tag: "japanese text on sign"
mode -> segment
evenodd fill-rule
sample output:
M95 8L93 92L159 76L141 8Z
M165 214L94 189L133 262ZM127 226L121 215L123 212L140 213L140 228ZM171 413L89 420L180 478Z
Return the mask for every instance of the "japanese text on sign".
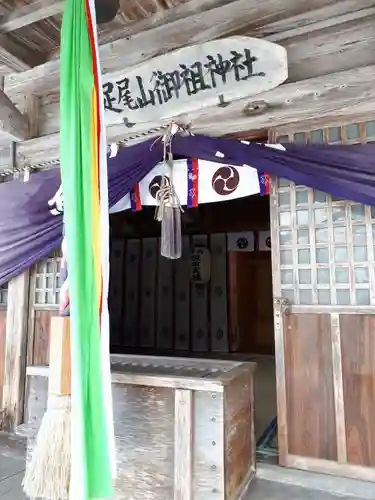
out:
M189 65L181 63L174 71L166 72L159 70L152 71L148 83L140 75L131 80L125 77L114 82L107 82L103 83L104 105L105 109L117 113L121 113L126 109L134 111L135 110L158 106L168 103L172 99L178 99L183 96L193 96L205 91L237 82L245 81L253 77L265 77L265 72L254 72L253 65L257 60L252 54L250 49L244 49L242 53L232 49L228 58L224 58L219 52L215 56L207 55L204 62L196 61Z

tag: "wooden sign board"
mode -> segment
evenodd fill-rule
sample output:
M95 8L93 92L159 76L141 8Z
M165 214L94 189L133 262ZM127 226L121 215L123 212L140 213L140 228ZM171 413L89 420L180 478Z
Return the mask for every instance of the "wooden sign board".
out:
M104 105L106 113L106 123L114 123L124 121L129 124L167 119L215 105L226 107L233 100L254 96L276 87L285 81L288 75L287 56L286 51L283 47L267 41L248 37L231 37L185 48L155 58L131 70L103 76Z

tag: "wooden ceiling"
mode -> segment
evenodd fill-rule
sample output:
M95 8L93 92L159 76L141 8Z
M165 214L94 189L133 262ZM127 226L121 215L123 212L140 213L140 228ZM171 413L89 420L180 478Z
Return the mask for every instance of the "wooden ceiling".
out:
M8 73L24 71L58 57L61 21L64 4L64 0L0 0L0 7L0 74L4 75ZM121 0L119 13L113 21L99 27L99 35L101 43L117 40L122 37L123 28L151 16L162 16L165 11L172 7L184 3L184 0Z
M348 23L356 23L359 19L373 21L375 13L375 0L264 0L258 4L257 0L248 0L245 16L241 22L236 12L244 9L235 0L120 0L120 12L113 21L99 27L99 40L101 44L106 44L167 23L215 9L212 13L213 17L212 24L209 28L213 39L225 35L245 34L278 42L282 41L282 45L300 45L301 38L310 32L342 26L349 27ZM0 60L3 64L2 74L24 71L54 59L58 58L60 30L64 0L0 0ZM216 8L231 5L233 18L227 17L225 30L218 33L215 23ZM192 34L192 41L197 40L195 30ZM168 15L167 10L173 10Z

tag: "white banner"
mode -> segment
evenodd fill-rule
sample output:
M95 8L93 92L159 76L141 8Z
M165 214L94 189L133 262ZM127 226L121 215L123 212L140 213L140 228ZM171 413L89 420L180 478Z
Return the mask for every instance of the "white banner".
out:
M227 240L227 247L228 251L233 252L250 252L254 251L254 232L240 232L238 233L228 233Z
M259 234L258 245L259 251L271 251L271 242L270 231L260 231Z
M225 201L244 197L260 193L258 172L255 168L247 167L238 167L201 160L177 160L174 162L173 175L174 186L180 201L181 205L197 206L198 204ZM139 184L139 201L142 206L156 206L156 194L160 187L163 175L168 177L168 182L171 174L163 163L159 163L142 180ZM110 213L114 213L132 208L129 193L110 209Z

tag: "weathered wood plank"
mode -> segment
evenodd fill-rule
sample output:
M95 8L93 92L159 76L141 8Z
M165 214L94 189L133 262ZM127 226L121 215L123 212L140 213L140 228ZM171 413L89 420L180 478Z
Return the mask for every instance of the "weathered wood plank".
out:
M254 431L254 398L253 379L254 375L250 367L242 366L242 372L231 383L226 386L224 394L225 444L224 458L225 462L225 486L226 494L225 498L229 499L236 498L236 494L239 490L244 481L248 482L249 473L255 472L255 461L256 445Z
M111 346L118 346L122 344L123 322L124 296L125 280L124 276L125 256L125 240L122 238L112 238L111 244L110 257L111 270L115 270L110 275L109 295L110 313L111 341Z
M59 396L71 395L71 375L70 352L70 317L63 317L57 316L51 319L50 363L49 378L49 386L48 390L49 394L53 394Z
M289 65L289 81L294 82L303 79L316 77L327 74L344 71L374 63L373 51L375 44L375 30L373 29L375 16L375 8L372 16L366 19L346 23L339 26L335 25L304 35L299 34L292 31L283 33L283 37L289 33L289 37L279 42L287 50ZM323 25L323 22L316 25ZM268 37L273 39L276 37Z
M19 57L14 54L19 52L19 51L14 42L5 36L0 34L0 63L5 65L11 70L15 72L23 72L31 69L32 66Z
M24 396L26 376L27 327L28 321L29 285L29 272L25 272L9 282L8 295L8 303L6 327L5 367L4 374L3 404L4 416L3 427L13 430L15 426L19 425L22 421Z
M252 30L252 36L264 38L277 43L281 40L285 40L299 36L304 36L312 32L321 30L349 22L361 20L374 15L374 4L373 0L339 0L339 1L317 8L310 9L300 14L283 18L265 25L261 25Z
M288 66L286 50L278 44L250 37L236 36L190 46L160 56L129 71L123 71L105 76L103 80L103 97L105 109L105 123L123 123L126 117L130 123L157 121L162 118L173 119L176 114L190 114L197 110L219 104L218 95L224 95L226 101L248 98L275 88L286 81L288 77ZM204 68L206 64L209 70L201 84L186 80L181 64L188 68L194 68L198 61ZM232 61L231 68L226 70L225 77L217 74L220 62L212 66L212 56L220 54L223 61ZM166 83L162 75L173 74L179 67L181 71L176 78L176 92L169 89L170 84ZM126 74L127 92L121 82ZM234 65L233 54L237 54L240 59ZM141 91L140 80L145 86L144 92Z
M27 116L23 115L4 92L0 89L0 133L5 134L14 141L22 141L30 137L29 130L29 122Z
M175 465L174 470L174 500L191 500L193 483L192 470L193 426L193 395L192 391L181 389L175 389L174 434L174 461Z
M232 102L227 108L215 107L205 109L191 115L179 117L179 121L190 123L192 130L196 133L219 136L227 134L229 129L233 134L245 130L258 130L279 127L289 124L298 123L300 127L304 121L319 120L338 122L342 119L349 120L351 115L355 116L373 113L375 102L375 88L373 84L375 65L284 85L257 97L256 101L264 101L268 103L268 108L262 113L247 114L246 107L249 103L249 99ZM16 150L33 164L43 163L46 159L53 160L59 158L59 136L57 133L19 143ZM159 123L140 124L129 130L122 125L115 125L107 127L107 137L110 142L132 138L128 143L143 141L144 136L136 136L168 122L166 120ZM160 131L149 134L150 136L160 134Z
M8 15L3 17L0 21L0 33L8 33L37 22L62 13L64 6L64 0L33 0L32 2L17 8L9 13Z
M174 327L175 337L174 346L176 350L183 350L188 351L190 344L190 244L188 236L183 236L182 243L182 258L178 259L175 264L175 278L174 301Z
M118 28L113 29L113 22L108 26L102 27L99 34L99 42L101 45L106 43L113 42L121 38L125 38L147 30L155 28L187 17L191 15L202 13L211 9L217 8L230 3L235 0L189 0L189 1L171 6L168 10L161 11L158 9L155 14L151 15L140 21L131 22Z
M210 326L211 348L212 352L228 352L228 325L227 302L227 242L225 234L211 234L210 239L211 263L211 274L209 298L210 318Z
M246 29L247 34L266 21L274 22L282 17L297 15L307 9L295 0L286 0L281 4L276 0L267 0L251 3L247 0L235 0L237 1L203 12L199 12L186 18L176 20L149 30L145 30L118 40L101 46L100 53L103 73L110 73L133 67L158 55L163 54L182 47L220 38L231 35L235 31ZM59 60L53 60L30 70L21 75L13 74L6 77L5 90L21 93L27 91L42 94L59 86ZM318 8L333 4L332 0L315 0L313 7Z
M350 70L354 68L374 64L373 49L375 45L375 34L373 16L366 20L353 22L344 24L339 31L335 25L303 37L291 31L281 32L276 22L273 29L267 25L260 28L255 33L247 28L239 33L259 37L278 42L280 37L285 37L281 44L287 49L289 70L289 82L295 82L333 73ZM41 134L46 135L59 130L59 100L58 91L48 95L44 95L42 99ZM122 124L123 114L106 113L106 125L113 125L117 122ZM313 24L306 27L296 29L312 29ZM307 22L308 17L304 16L303 21ZM334 18L328 20L331 24ZM110 74L106 78L110 79ZM298 18L296 22L298 27Z
M344 442L346 446L346 454L347 462L352 465L374 468L375 462L375 434L371 419L375 409L375 378L374 357L375 335L375 319L373 314L365 315L353 315L341 314L339 320L341 339L343 407L345 411L344 422L345 428L340 430L345 432Z
M190 0L187 2L178 4L166 10L158 10L152 15L148 16L140 21L139 20L131 22L127 19L125 26L122 21L120 27L115 27L113 21L107 25L102 27L98 34L99 44L103 45L107 43L111 43L121 38L127 38L133 36L138 33L152 29L187 17L191 15L201 13L221 6L230 3L235 0ZM59 58L60 48L57 48L50 57L48 61L56 60Z
M49 365L50 334L52 318L58 314L58 310L37 310L33 309L32 314L31 312L33 322L30 322L34 330L30 335L29 339L33 338L32 353L32 358L31 365Z
M332 353L333 377L333 381L335 408L336 430L337 452L339 463L347 463L347 443L345 417L345 407L343 381L342 353L340 324L340 315L337 313L333 313L330 318L331 320L331 331Z
M40 110L40 98L31 94L27 94L24 98L21 109L23 112L27 121L29 137L34 138L39 135L39 131L40 117L39 118Z
M167 349L172 350L174 345L173 338L174 329L173 326L173 300L174 290L173 284L174 262L173 260L167 259L159 254L158 259L157 285L156 296L157 320L156 343L156 347L159 349Z
M332 351L330 333L330 315L303 315L286 314L285 319L284 342L287 427L289 431L287 435L288 453L296 456L334 461L338 460L337 448L332 357Z
M125 296L125 309L124 313L125 317L124 324L124 332L123 337L125 346L137 347L138 333L137 327L139 319L139 307L140 263L141 259L140 250L140 240L128 240L126 250L125 275L126 277L124 286Z
M156 284L158 256L158 238L145 238L141 240L142 246L142 250L140 291L141 295L140 300L141 300L140 309L141 307L140 318L140 331L139 329L140 338L139 342L141 347L151 348L155 346L156 326Z
M210 350L209 326L208 308L209 304L208 299L208 287L204 284L198 284L190 279L191 321L191 349L195 352L206 352ZM191 248L191 253L197 247L202 247L207 248L208 244L207 235L195 235L192 237Z

